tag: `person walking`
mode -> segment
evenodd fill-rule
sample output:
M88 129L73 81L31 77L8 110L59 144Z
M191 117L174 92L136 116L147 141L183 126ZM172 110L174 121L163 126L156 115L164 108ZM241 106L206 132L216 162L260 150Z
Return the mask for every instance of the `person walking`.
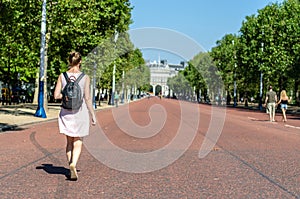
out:
M90 115L92 125L96 125L96 119L92 104L92 101L90 93L90 79L88 75L84 75L78 84L81 90L82 100L82 104L78 110L73 110L67 109L62 107L60 111L58 119L59 129L60 133L65 135L67 143L66 146L66 154L70 169L70 173L69 180L77 180L78 176L76 168L77 163L81 153L82 147L83 138L89 134L90 120ZM69 67L66 73L70 81L74 82L82 73L80 70L81 64L81 56L79 52L71 52L69 56ZM59 75L56 85L54 93L54 99L63 99L62 91L67 84L67 81L63 73Z
M272 86L269 86L269 90L266 94L265 102L265 106L267 107L269 113L270 121L271 122L275 122L275 113L277 98L276 92L273 91Z
M115 106L118 107L119 97L119 96L118 92L116 92L114 97L115 101Z
M280 103L280 107L282 111L283 117L283 122L286 122L287 121L286 112L288 103L290 100L287 95L285 90L282 90L280 94L280 99L277 104L278 106Z

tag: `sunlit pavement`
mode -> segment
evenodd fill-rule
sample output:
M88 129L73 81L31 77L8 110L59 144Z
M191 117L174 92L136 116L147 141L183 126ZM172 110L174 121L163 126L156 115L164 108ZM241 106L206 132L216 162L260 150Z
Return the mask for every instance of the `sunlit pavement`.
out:
M46 118L35 117L34 115L37 109L37 105L29 104L6 105L0 105L0 132L11 130L16 130L21 128L22 126L27 125L33 124L35 123L46 122L57 119L60 109L60 104L56 103L51 103L47 105L48 109L45 109L46 114ZM98 110L111 107L112 106L107 105L107 103L101 103L100 106L97 104L96 110Z
M142 173L124 172L110 166L88 150L88 145L84 147L77 167L79 178L75 183L66 179L69 170L65 155L65 137L59 134L57 121L40 122L28 125L22 125L20 129L12 131L6 131L1 134L0 157L0 192L1 198L175 198L295 198L299 198L300 194L300 153L299 149L300 135L299 129L287 126L299 127L300 115L288 115L288 123L280 122L281 115L277 114L275 123L268 122L268 114L255 110L230 108L226 109L226 117L222 132L216 144L205 157L199 158L199 150L203 143L211 118L211 106L192 104L187 107L195 108L199 107L200 113L199 129L193 141L181 157L171 164L158 170ZM149 100L143 100L130 104L130 111L133 121L141 125L146 125L149 120L149 108L155 105L166 108L167 120L164 128L153 137L142 139L130 136L122 131L114 121L112 111L118 108L109 108L97 111L98 126L91 129L95 134L102 130L112 143L122 149L135 153L143 153L154 151L167 145L172 142L180 123L180 116L178 111L178 101L154 98ZM102 140L95 140L100 151L112 152ZM128 161L128 165L138 165L142 162L132 162ZM169 149L170 155L177 150L176 148ZM184 133L189 134L191 129L187 128ZM126 106L121 106L117 109L121 110ZM189 127L189 122L182 124ZM128 118L121 117L125 122Z

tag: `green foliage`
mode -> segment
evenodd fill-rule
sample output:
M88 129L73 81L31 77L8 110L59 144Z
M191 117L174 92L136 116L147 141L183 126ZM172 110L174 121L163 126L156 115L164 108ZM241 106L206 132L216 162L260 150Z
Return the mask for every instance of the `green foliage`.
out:
M40 24L40 17L36 17L41 15L41 2L34 3L26 1L7 1L3 0L1 5L0 20L1 25L0 26L0 76L1 80L7 83L17 82L18 75L21 81L34 81L36 70L39 64L40 27L35 26Z
M49 61L50 67L54 68L54 78L62 71L66 70L68 53L73 50L80 51L83 57L88 56L96 48L98 48L99 54L111 54L113 47L113 42L109 41L114 37L115 31L122 32L128 30L128 27L131 22L131 8L128 0L120 0L92 1L72 0L74 1L64 0L65 1L60 1L56 4L50 4L50 14L48 17L49 25L48 32L52 35L49 44ZM103 44L108 45L108 50L99 48L99 46L106 48ZM111 63L111 58L107 61ZM99 74L100 70L96 73Z
M219 94L223 88L223 81L213 60L209 53L203 52L202 52L197 55L190 61L189 65L184 71L185 76L189 79L193 86L195 86L196 93L200 92L201 91L205 96L208 90L209 90L212 95Z
M132 8L128 0L109 0L99 1L77 0L59 0L61 1L47 0L47 53L48 57L47 78L52 86L55 82L59 74L67 69L67 60L69 53L73 50L79 51L84 58L101 43L114 35L115 31L121 32L125 32L128 28L131 21L131 12ZM22 0L17 0L13 1L7 0L3 0L1 5L0 20L0 74L1 80L5 80L8 72L12 77L16 77L19 72L20 81L29 82L34 82L36 71L39 67L41 28L41 19L42 1Z
M128 85L134 85L140 87L146 82L146 78L150 79L150 73L148 74L143 67L144 62L141 51L137 49L135 49L129 38L128 32L124 32L126 33L117 34L112 37L104 40L94 49L87 55L83 62L82 67L85 72L91 76L93 76L95 73L99 80L98 83L98 88L103 88L110 89L112 85L113 67L116 66L116 71L115 76L116 82L124 82L122 79L123 71L126 73L126 79L125 83ZM133 76L128 79L127 76ZM140 73L144 70L144 74ZM150 83L148 81L145 83Z
M204 98L205 99L209 98L207 97L208 91L213 95L217 94L221 94L220 92L223 88L223 83L220 75L211 57L208 53L201 52L192 59L188 64L183 71L181 71L174 77L168 79L167 84L179 97L189 93L195 92L197 96L197 99L199 99L201 93Z
M124 81L126 87L131 88L137 88L141 90L142 91L147 91L149 90L150 74L150 69L144 64L127 71ZM119 82L119 90L121 87L122 80L119 81Z
M119 72L120 76L122 74L124 69L125 77L125 79L118 78L119 80L119 88L121 88L121 83L122 85L123 81L126 87L136 88L142 91L148 91L149 89L150 75L150 69L146 66L140 50L139 49L135 49L129 52L128 52L121 57L121 61L123 61L119 64L123 67L120 67Z
M173 91L177 97L181 98L182 96L186 96L191 90L192 92L192 87L190 83L187 78L186 79L183 73L184 72L179 72L178 75L175 76L171 78L168 78L167 83L167 84L172 91L173 89Z
M265 89L271 83L277 91L284 89L294 90L294 94L297 92L300 82L299 72L300 68L300 19L299 15L300 11L300 4L298 0L287 0L280 4L276 3L270 4L258 11L256 15L247 16L243 23L238 36L230 35L225 35L222 40L218 41L216 47L212 49L211 55L216 63L228 92L232 90L234 78L234 73L236 73L236 78L239 92L241 94L245 92L251 93L254 95L259 92L260 73L263 73L263 81ZM235 40L234 47L231 41ZM235 63L237 67L233 67Z

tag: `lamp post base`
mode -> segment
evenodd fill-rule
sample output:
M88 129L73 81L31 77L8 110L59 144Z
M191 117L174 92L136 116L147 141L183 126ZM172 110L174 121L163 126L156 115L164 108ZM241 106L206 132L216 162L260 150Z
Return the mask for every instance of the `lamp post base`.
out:
M114 95L113 93L110 97L110 99L108 103L108 105L110 105L114 106L115 105L114 100Z
M263 110L262 101L262 97L260 97L259 106L259 110L262 111Z
M48 117L46 115L46 113L44 109L44 105L43 107L44 103L44 81L40 81L39 84L39 88L38 103L38 107L34 116L44 118Z
M38 107L35 114L33 115L36 117L47 118L46 113L43 107Z
M235 96L234 98L234 102L233 106L236 107L237 105L237 100Z

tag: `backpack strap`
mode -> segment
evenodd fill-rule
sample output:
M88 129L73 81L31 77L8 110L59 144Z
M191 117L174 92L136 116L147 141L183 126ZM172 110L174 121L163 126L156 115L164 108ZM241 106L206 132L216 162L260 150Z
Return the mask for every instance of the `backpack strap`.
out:
M63 72L63 74L67 82L71 81L70 80L66 72Z
M83 71L78 78L77 78L75 82L78 83L79 83L79 82L84 76L85 75Z
M77 78L75 82L77 83L82 79L85 74L83 71L78 78ZM63 71L63 74L67 82L71 81L70 80L70 79L65 71L64 73Z

